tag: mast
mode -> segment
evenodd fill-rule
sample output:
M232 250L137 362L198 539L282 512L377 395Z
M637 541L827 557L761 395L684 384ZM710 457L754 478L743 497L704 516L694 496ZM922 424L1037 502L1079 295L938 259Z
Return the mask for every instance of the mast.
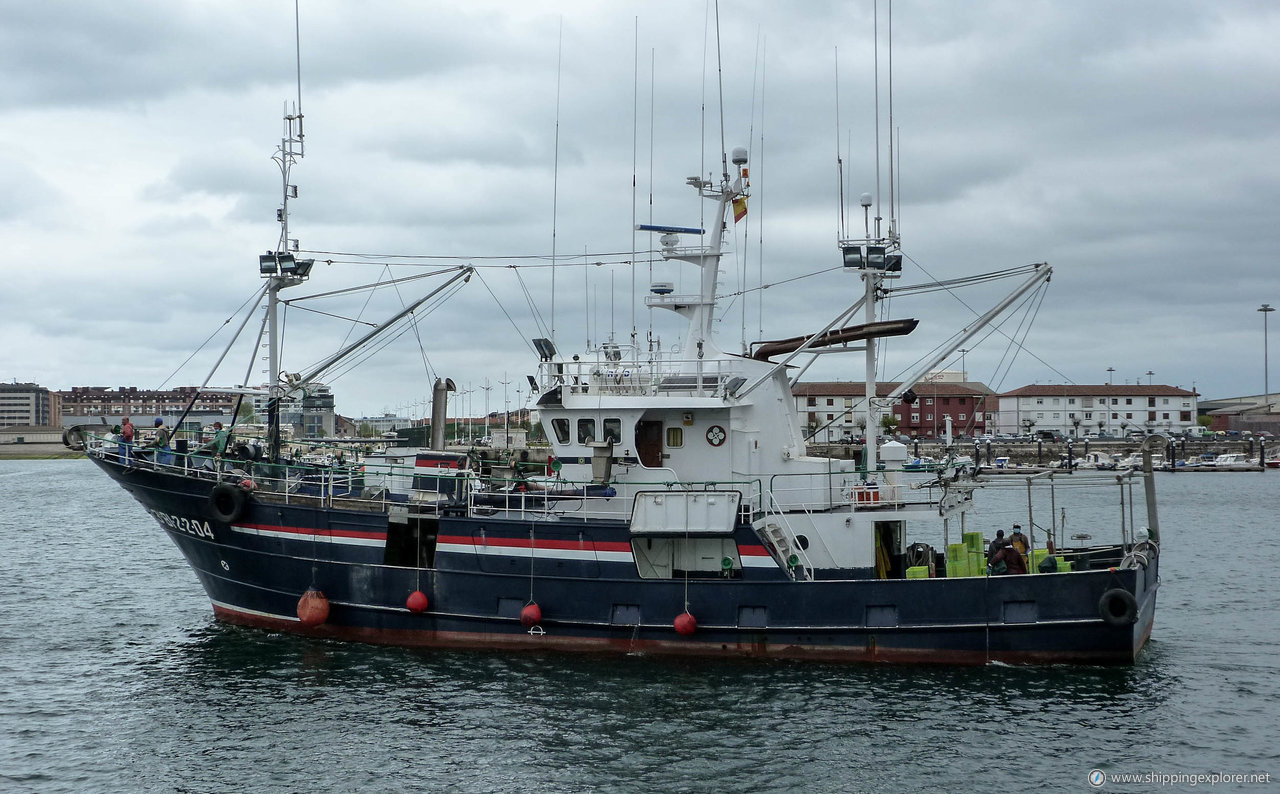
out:
M279 407L286 390L281 383L279 328L279 291L306 282L315 260L297 260L292 253L299 250L298 240L289 237L289 202L298 196L297 186L290 183L292 167L304 156L303 116L301 105L299 8L295 0L295 42L297 85L297 101L291 113L286 102L284 114L284 130L280 144L272 158L279 168L282 181L282 201L275 214L281 228L277 246L259 257L260 276L267 280L268 370L268 421L270 460L278 459L280 444Z

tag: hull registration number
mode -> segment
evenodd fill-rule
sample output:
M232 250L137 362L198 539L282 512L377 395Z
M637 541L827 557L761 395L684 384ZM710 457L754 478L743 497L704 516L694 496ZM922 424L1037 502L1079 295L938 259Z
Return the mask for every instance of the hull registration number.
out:
M164 526L172 530L179 531L193 536L214 539L214 535L208 522L193 518L164 513L154 509L147 510Z

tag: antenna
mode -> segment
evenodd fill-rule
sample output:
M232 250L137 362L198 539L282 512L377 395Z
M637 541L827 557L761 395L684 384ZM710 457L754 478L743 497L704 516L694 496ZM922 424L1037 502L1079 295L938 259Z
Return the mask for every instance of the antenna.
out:
M844 192L843 169L840 141L840 119L839 86L838 46L834 53L835 85L835 138L837 158L838 197L839 207L839 233L841 238L846 237L845 205Z
M637 200L636 196L637 186L638 115L638 15L634 18L633 49L633 136L632 159L632 178L631 257L631 342L633 355L637 348L636 303L636 246Z
M759 288L757 296L758 310L758 339L764 339L763 324L763 300L764 286L763 245L764 210L762 177L764 173L765 151L765 123L764 102L767 71L767 36L762 46L761 67L761 116L760 153L755 170L756 177L761 189L757 197L758 229L758 255L757 259Z
M892 31L892 0L888 0L888 98L889 120L889 141L888 156L890 203L890 212L889 235L890 240L896 239L897 235L895 206L894 155L893 78Z
M875 84L874 88L875 150L875 183L876 220L875 237L880 238L880 222L881 218L880 203L881 188L880 181L880 135L879 112L879 81L878 32L878 0L873 0L873 74Z
M561 16L559 26L559 31L557 59L556 100L553 166L553 211L551 265L551 278L552 284L550 322L550 332L551 342L555 342L556 255L556 228L558 205L558 167L560 108L560 92L563 27L563 17Z
M304 144L303 117L301 99L300 39L300 19L299 0L295 0L295 64L297 84L297 93L296 114L298 125L297 134L299 145L299 157L303 156L305 148Z
M715 7L717 62L717 75L719 95L720 136L721 140L722 169L723 183L728 184L730 180L728 169L728 156L725 144L724 105L720 29L718 9L718 0L716 0Z

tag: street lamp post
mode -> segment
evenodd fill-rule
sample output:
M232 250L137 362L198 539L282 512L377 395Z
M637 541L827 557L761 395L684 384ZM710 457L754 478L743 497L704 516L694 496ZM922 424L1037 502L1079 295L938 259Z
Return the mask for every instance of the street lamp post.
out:
M1269 361L1268 350L1267 315L1276 309L1268 304L1264 304L1257 310L1263 314L1264 324L1264 403L1265 410L1268 417L1270 413L1270 401L1268 365Z

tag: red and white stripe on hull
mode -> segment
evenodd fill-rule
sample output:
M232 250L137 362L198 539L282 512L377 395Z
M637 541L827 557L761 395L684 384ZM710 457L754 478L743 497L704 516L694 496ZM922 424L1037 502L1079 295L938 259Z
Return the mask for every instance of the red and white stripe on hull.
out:
M336 529L323 529L274 525L240 523L231 525L232 530L237 533L288 540L309 541L382 548L386 546L386 533L382 531L371 531Z
M532 555L537 558L632 563L633 557L630 544L626 542L550 539L538 538L535 533L534 538L502 538L488 537L478 542L472 536L440 535L437 542L437 552L446 552L520 557L527 558Z
M629 542L554 539L540 538L535 534L533 538L519 538L487 537L480 541L469 535L441 535L437 542L437 551L447 553L485 554L501 556L527 557L532 556L547 559L631 563L635 560ZM777 563L763 545L741 545L738 549L742 568L777 568Z
M741 562L743 568L778 568L777 563L763 545L739 545L738 549Z

